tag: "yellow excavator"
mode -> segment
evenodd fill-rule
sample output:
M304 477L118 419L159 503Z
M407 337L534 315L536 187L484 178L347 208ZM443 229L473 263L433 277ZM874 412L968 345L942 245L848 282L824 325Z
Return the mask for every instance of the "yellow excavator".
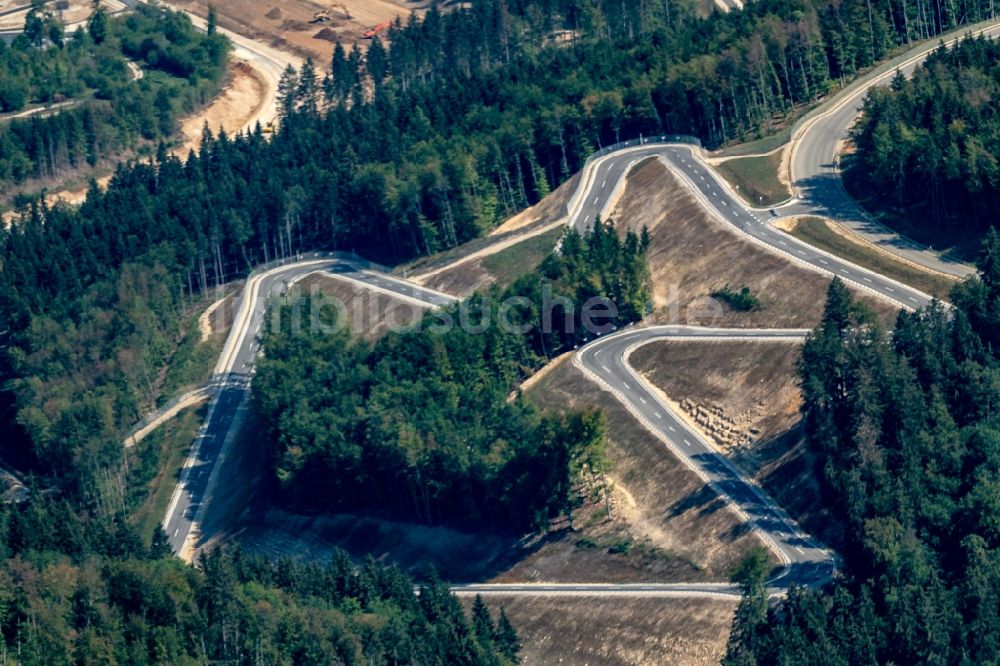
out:
M346 6L341 3L333 3L326 8L325 10L315 13L310 22L315 23L327 22L333 20L333 12L339 9L345 18L349 20L353 18Z

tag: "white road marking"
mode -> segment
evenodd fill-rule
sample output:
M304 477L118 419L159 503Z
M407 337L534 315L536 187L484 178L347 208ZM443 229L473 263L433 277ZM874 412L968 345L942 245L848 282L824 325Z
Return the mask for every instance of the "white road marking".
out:
M645 399L640 396L640 400L642 404L646 404L648 402Z
M600 197L595 196L595 198L593 202L595 205L598 202L599 198Z
M893 287L886 286L885 289L890 292L893 293L895 293L895 289L891 288Z
M804 552L800 547L796 546L794 546L795 550L800 554L804 554Z
M780 240L778 241L780 245L785 246L787 247L787 243L784 241Z
M604 189L606 187L607 181L606 179L605 179L602 184L602 189Z
M823 264L825 265L829 265L829 262L821 258L819 258L818 261Z
M684 444L689 447L692 447L692 445L690 441L686 439L684 439Z
M804 257L808 256L805 251L799 250L798 249L797 253Z
M863 280L869 283L872 283L872 281L871 279L867 277L863 277Z
M658 419L663 419L662 414L661 414L657 412L656 415Z
M672 432L676 432L676 429L672 426L668 426L668 429Z
M603 370L606 372L610 372L609 368L606 366L604 366L602 365Z
M909 297L909 300L916 303L919 302L916 298L912 297Z
M622 383L623 385L626 390L630 390L630 386L627 383L623 382Z
M179 532L179 528L176 528L174 533L173 536L175 539Z

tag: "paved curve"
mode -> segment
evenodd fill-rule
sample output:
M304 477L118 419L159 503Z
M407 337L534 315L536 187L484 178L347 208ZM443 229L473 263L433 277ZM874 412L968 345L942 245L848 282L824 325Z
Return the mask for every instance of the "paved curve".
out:
M637 346L661 339L770 339L776 341L800 341L805 332L694 329L683 327L634 328L597 340L574 354L574 363L613 394L676 455L717 490L744 516L787 566L771 583L773 593L779 593L792 581L810 586L827 580L834 572L833 554L803 532L778 506L661 402L656 392L627 365L630 352ZM315 259L272 270L248 281L248 298L216 369L217 385L206 422L196 441L163 523L173 546L182 556L189 556L197 530L228 443L234 436L245 406L259 344L256 335L262 325L267 297L285 290L289 282L319 269L331 270L346 279L437 307L454 299L399 279L362 270L352 262ZM623 186L628 169L641 159L662 159L710 212L750 240L793 261L829 275L837 275L860 288L909 309L927 305L929 296L814 248L772 228L770 212L746 206L687 145L639 142L591 162L581 182L581 194L569 216L569 224L583 230L608 209ZM605 595L609 594L735 594L731 585L703 584L630 584L622 585L537 583L508 585L486 584L454 586L457 593ZM832 190L817 187L812 201L821 202ZM844 121L839 112L829 115L837 120L819 126L829 128ZM778 214L802 212L793 205ZM821 154L819 147L799 154ZM821 145L817 139L804 145Z
M863 290L884 298L904 308L913 309L929 304L931 296L818 249L773 227L770 222L776 216L765 209L753 208L744 203L718 175L699 158L696 148L685 144L658 143L645 140L598 159L591 165L589 177L582 179L584 191L575 209L570 212L569 224L581 231L590 226L598 215L606 217L625 181L629 169L643 159L653 158L661 160L689 189L710 212L750 240L797 263L831 276L835 275ZM778 217L792 213L777 210Z
M778 595L791 582L809 586L829 580L835 564L831 553L808 536L757 487L744 479L737 470L678 415L664 405L654 390L627 364L630 353L637 347L661 339L706 340L739 339L797 343L803 340L806 330L773 330L707 329L679 326L634 328L595 340L575 354L574 361L593 379L609 390L679 458L729 502L785 564L780 575L771 581L771 592ZM433 308L455 303L454 297L358 266L353 261L314 257L256 275L247 283L236 321L215 370L214 392L205 424L199 432L162 524L175 551L188 560L193 553L202 520L228 447L237 433L246 406L268 300L286 291L292 283L314 272L323 272ZM616 585L587 584L455 585L456 593L565 594L737 595L739 591L732 585L702 583Z
M797 200L783 209L789 214L811 214L829 218L876 244L912 262L942 272L961 277L973 274L975 270L969 265L942 257L919 244L903 237L871 219L844 189L839 170L839 155L841 146L859 115L864 98L870 88L877 85L887 85L895 75L896 67L885 72L863 78L848 88L846 94L839 95L797 128L791 142L789 160L789 174ZM897 69L909 77L916 68L939 43L936 39L933 44L920 47L909 53ZM974 32L988 36L1000 35L1000 26L994 25Z
M793 582L802 585L814 585L830 579L835 563L831 552L808 535L770 498L754 483L746 479L740 471L681 416L664 403L657 391L629 364L630 355L636 348L660 340L705 341L733 340L801 343L808 332L803 330L762 329L717 329L683 326L653 326L630 328L590 343L574 355L573 362L591 379L613 394L643 425L662 441L669 450L724 498L727 502L754 530L785 565L780 575L770 582L773 587L782 588Z
M653 391L627 366L628 347L638 342L674 336L686 337L736 335L744 339L801 337L803 332L725 331L650 328L627 332L590 343L573 360L612 392L687 464L726 497L737 512L742 513L787 566L772 585L782 587L791 581L811 585L829 578L833 567L831 554L802 532L778 507L678 418L663 407ZM283 292L290 282L322 268L363 285L424 302L431 307L450 303L453 298L397 278L360 269L352 262L317 258L278 268L252 278L245 289L247 296L216 369L216 392L210 404L208 418L193 447L163 523L175 551L189 559L198 531L229 441L235 437L246 403L259 343L256 336L262 326L268 297ZM766 248L817 271L840 276L859 287L909 309L927 304L931 297L818 250L769 227L767 212L746 207L695 155L690 145L638 143L591 162L581 182L581 194L568 222L581 230L609 208L625 183L627 173L636 162L650 158L661 159L717 218ZM696 587L683 585L674 592L697 593ZM608 352L603 363L596 359L602 349Z
M273 296L283 293L295 281L317 271L328 271L369 288L374 288L432 307L455 302L453 297L366 269L360 263L345 259L325 258L317 252L300 261L253 276L245 287L236 319L214 372L213 393L205 422L198 434L181 474L162 524L175 552L189 560L198 537L197 527L202 521L227 448L238 433L240 422L247 407L251 380L260 346L259 334L264 324L267 302Z

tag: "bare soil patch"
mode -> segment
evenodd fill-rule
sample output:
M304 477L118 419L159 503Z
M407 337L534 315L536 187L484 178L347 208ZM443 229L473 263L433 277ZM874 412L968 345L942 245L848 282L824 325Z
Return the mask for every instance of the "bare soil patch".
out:
M235 316L236 297L241 291L243 284L242 280L225 286L231 290L229 294L220 296L202 313L198 320L198 324L202 342L206 342L215 335L227 334Z
M181 143L174 151L183 157L191 150L196 150L200 142L206 125L216 135L222 130L231 135L243 129L257 113L263 104L267 89L267 83L258 71L245 62L232 60L229 64L229 78L224 88L208 107L184 120L181 126Z
M678 561L687 562L692 570L685 572L686 580L727 580L729 571L753 547L762 545L743 521L693 472L669 452L663 443L641 425L611 394L601 390L568 360L563 360L525 393L541 409L563 410L597 407L603 411L607 420L607 453L614 466L608 476L613 488L613 519L605 522L603 513L594 512L592 519L577 518L575 525L584 536L604 544L609 538L629 539L640 548L654 549Z
M621 227L638 231L648 226L652 239L648 257L652 279L655 310L650 319L656 323L679 323L710 326L812 328L821 319L829 277L803 267L744 238L708 214L659 160L648 160L629 173L626 189L611 217ZM709 295L727 285L737 290L745 285L762 301L763 310L749 312L735 312ZM893 320L898 309L859 290L855 295L886 320Z
M176 0L172 4L205 18L210 5L215 4L220 26L283 50L293 52L302 57L311 57L325 69L332 55L334 42L341 41L348 49L353 43L367 44L361 35L365 30L381 22L394 20L397 15L406 18L412 11L421 16L430 5L430 0L343 0L350 18L338 6L331 11L330 20L322 23L311 23L313 16L331 5L323 0L292 0L278 4L271 0L228 0L222 3L205 0Z
M635 350L630 359L633 366L653 385L662 391L703 434L750 476L756 479L792 515L810 530L827 538L836 538L820 500L818 481L800 426L801 395L796 368L801 349L799 344L771 342L720 341L716 342L663 341L649 344Z
M317 39L327 41L334 43L338 41L339 37L335 31L329 28L323 28L316 33L313 38Z
M388 331L405 329L420 318L427 309L407 300L393 298L384 293L364 288L350 281L323 274L312 274L297 284L302 293L319 293L342 305L341 311L355 336L371 340L376 339Z
M686 598L598 597L582 598L548 596L534 597L491 595L483 598L496 617L502 607L517 630L523 646L520 654L525 665L560 664L643 665L680 664L691 666L718 664L724 653L736 604L735 600ZM473 597L463 597L462 601L467 610L472 608Z
M652 383L680 402L685 412L730 456L749 458L762 442L783 434L798 424L801 394L796 382L795 368L801 349L800 344L781 342L723 341L703 342L660 341L638 347L630 357L631 364Z

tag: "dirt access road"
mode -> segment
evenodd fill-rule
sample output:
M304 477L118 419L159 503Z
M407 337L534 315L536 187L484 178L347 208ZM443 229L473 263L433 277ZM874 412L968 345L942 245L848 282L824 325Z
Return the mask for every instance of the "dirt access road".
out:
M28 9L29 0L0 0L0 30L11 30L23 28ZM91 0L69 0L68 8L56 13L66 25L70 25L86 20L92 12L93 8ZM103 5L107 12L114 13L122 10L125 6L117 0L104 0ZM20 8L22 11L12 11Z
M429 0L344 0L332 9L329 22L309 23L316 13L332 5L324 0L292 0L285 2L270 0L232 0L222 3L214 2L220 25L275 48L293 52L302 57L310 56L324 68L329 61L336 41L340 41L349 49L351 44L367 42L361 37L364 30L381 22L392 21L397 15L405 19L412 11L421 16L430 5ZM171 5L202 17L207 17L209 0L177 0Z
M277 116L277 87L282 73L288 65L298 68L304 61L299 57L247 38L220 27L219 31L230 39L233 45L229 82L215 100L198 113L182 121L181 132L184 141L174 150L182 156L197 146L206 122L214 133L222 129L231 134L241 130L250 131L259 123L263 126L274 121ZM49 206L61 201L73 204L81 203L86 198L87 188L50 193L47 198ZM206 30L206 20L188 13L196 27ZM111 177L105 176L96 180L104 188ZM169 8L181 11L186 10L170 3L161 3ZM4 216L4 222L9 222L10 213Z

